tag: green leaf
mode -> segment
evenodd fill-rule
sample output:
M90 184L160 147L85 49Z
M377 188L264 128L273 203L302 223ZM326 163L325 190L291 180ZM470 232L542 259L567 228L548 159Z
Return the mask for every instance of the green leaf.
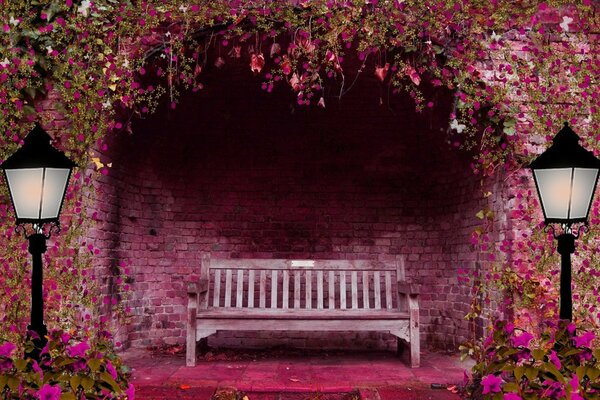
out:
M593 367L588 367L586 370L586 374L592 382L596 381L600 375L600 369Z
M14 391L17 390L20 382L18 378L13 376L9 376L8 379L7 384L10 389Z
M510 383L506 383L503 387L504 392L517 392L519 391L519 387L517 383L513 382L508 382Z
M67 392L62 394L61 393L60 400L77 400L75 395L74 394L70 392Z
M99 359L94 358L87 361L88 366L89 366L91 371L93 372L97 372L99 369L101 364L101 360Z
M81 386L85 389L83 390L89 391L94 385L95 381L89 377L88 376L84 376L81 380Z
M29 362L28 360L24 359L15 359L13 361L18 371L24 371L26 368Z
M564 376L560 373L554 364L550 362L549 362L542 364L542 369L547 372L555 376L559 381L560 382L564 382L565 380Z
M105 382L109 384L116 393L121 393L122 391L118 384L117 384L109 373L105 372L104 372L100 374L100 378Z
M516 366L514 370L514 374L517 381L518 382L520 382L524 374L525 368L524 366Z
M584 366L578 366L575 371L577 375L580 380L584 378L586 367Z
M7 383L7 381L8 377L5 375L0 375L0 392L4 389Z
M480 219L482 219L486 216L485 215L483 210L480 210L480 211L476 213L476 217Z
M538 361L542 360L545 354L545 351L542 349L536 349L532 351L533 356L536 361Z
M539 371L535 368L528 366L525 369L525 375L528 379L529 381L533 381L538 375Z
M73 391L77 391L77 390L80 385L81 381L81 377L77 375L70 377L70 385L73 390Z

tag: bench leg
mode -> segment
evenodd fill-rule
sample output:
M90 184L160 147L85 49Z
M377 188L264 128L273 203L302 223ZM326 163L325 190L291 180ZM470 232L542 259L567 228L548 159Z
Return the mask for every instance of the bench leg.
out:
M410 341L410 363L412 368L418 368L420 365L420 335L419 331L418 320L411 320L411 325L409 329Z
M191 367L196 366L196 320L195 315L188 322L187 330L186 345L186 366Z

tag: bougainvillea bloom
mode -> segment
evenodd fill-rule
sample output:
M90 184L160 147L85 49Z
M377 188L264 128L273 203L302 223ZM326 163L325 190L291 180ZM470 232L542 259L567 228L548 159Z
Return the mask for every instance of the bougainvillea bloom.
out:
M522 400L522 398L519 394L515 393L505 393L503 397L503 400Z
M490 374L482 378L483 394L494 393L500 392L501 391L501 387L502 379L494 374Z
M82 342L78 344L71 346L67 348L67 352L70 357L84 357L86 352L86 351L90 349L90 347L86 342Z
M528 346L530 341L533 339L533 335L528 332L523 332L520 336L515 336L512 338L513 344L516 348L517 347L521 346L526 347Z
M594 333L590 331L589 331L584 334L585 335L574 337L573 340L574 342L576 347L589 347L595 337Z
M11 357L12 354L16 347L13 343L7 342L1 345L0 346L0 357Z
M59 400L60 398L61 392L61 388L58 386L54 386L47 384L45 384L37 393L36 395L39 400Z

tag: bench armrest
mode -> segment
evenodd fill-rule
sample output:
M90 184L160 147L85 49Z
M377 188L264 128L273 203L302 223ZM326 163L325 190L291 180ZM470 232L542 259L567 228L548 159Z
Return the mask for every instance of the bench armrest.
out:
M209 283L207 278L201 278L199 282L188 282L187 291L188 295L195 295L202 294L208 292Z
M404 295L416 295L420 294L420 286L419 284L403 282L398 282L397 286L398 290L398 293Z

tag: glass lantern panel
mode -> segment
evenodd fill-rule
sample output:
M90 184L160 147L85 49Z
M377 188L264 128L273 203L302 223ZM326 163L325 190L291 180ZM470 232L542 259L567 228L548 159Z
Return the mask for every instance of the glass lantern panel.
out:
M42 219L57 218L59 213L69 176L69 169L46 168L46 170L43 194L43 200L41 216Z
M43 168L32 168L30 169L9 169L5 170L9 188L11 193L17 218L32 219L39 219L40 215L40 211L42 188Z
M573 191L571 201L571 206L570 219L584 218L587 217L597 179L598 173L598 169L575 168L573 178Z
M572 168L560 168L558 169L542 169L534 170L534 174L546 218L568 219L569 202L571 197L571 188Z

